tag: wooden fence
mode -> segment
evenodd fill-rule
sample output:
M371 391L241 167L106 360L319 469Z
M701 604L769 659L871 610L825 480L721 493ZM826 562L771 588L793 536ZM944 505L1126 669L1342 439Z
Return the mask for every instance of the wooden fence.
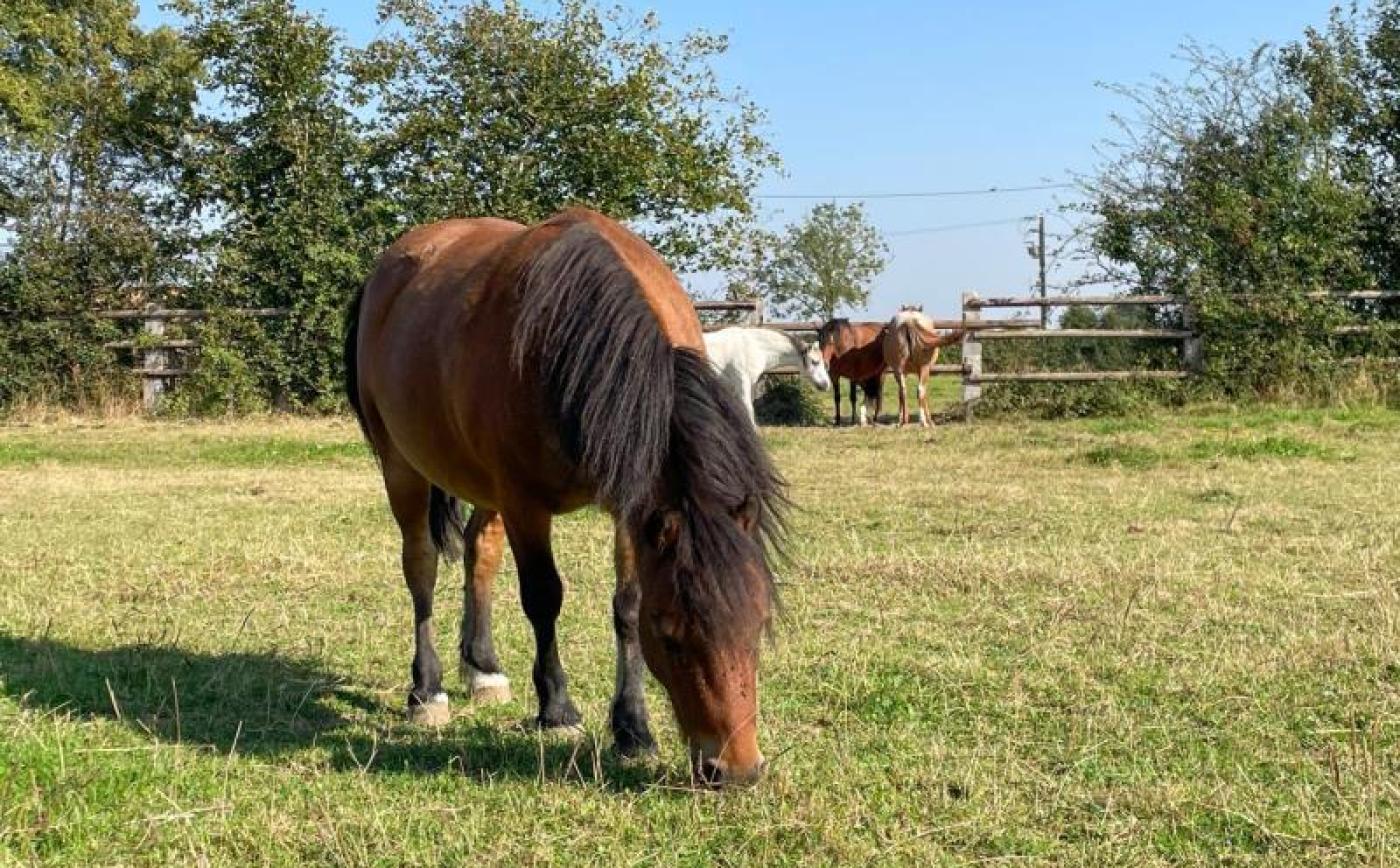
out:
M167 324L172 321L198 321L209 317L209 311L197 309L167 309L150 306L143 309L122 309L96 312L99 318L121 321L136 321L141 325L138 338L108 342L104 347L115 350L131 350L134 356L134 372L141 376L143 407L149 412L156 408L172 380L187 374L189 369L176 363L175 355L199 347L199 341L192 339L165 339ZM279 317L290 313L290 308L239 308L226 312L261 318Z
M969 292L963 296L964 362L962 397L967 410L980 397L982 384L1000 382L1089 382L1152 379L1183 379L1203 371L1206 364L1202 335L1196 330L1193 310L1182 296L1165 294L1042 297L1038 296L983 298ZM1174 369L1103 371L1054 371L988 372L982 366L982 342L1001 339L1119 339L1176 341L1180 343L1179 366ZM1181 308L1183 329L1064 329L1040 328L1007 330L1000 327L1008 321L982 320L982 311L997 308L1041 308L1083 306L1103 307L1117 305L1176 306ZM1342 292L1321 291L1307 293L1308 298L1335 302L1400 300L1400 291L1367 290ZM1396 323L1373 322L1339 326L1330 331L1336 336L1365 334L1395 329ZM1345 359L1343 363L1359 363L1362 359Z
M1002 382L1093 382L1153 379L1183 379L1204 369L1204 358L1201 337L1191 326L1191 312L1180 297L1171 295L1041 296L982 298L972 292L962 296L962 399L965 411L970 416L974 404L981 397L983 384ZM1059 339L1158 340L1180 342L1180 366L1173 369L1145 369L1106 371L1041 371L991 372L984 370L982 350L984 341L1008 339L1042 340ZM1037 322L1033 328L1004 328L1009 323L1023 320L983 320L982 312L989 309L1040 308L1042 312L1053 307L1090 306L1097 307L1115 305L1181 306L1186 329L1072 329L1043 327Z
M1184 379L1205 369L1202 337L1193 327L1193 313L1182 297L1174 295L1136 295L1036 296L983 298L971 292L963 296L960 320L932 319L936 329L963 331L961 362L933 366L934 373L960 376L963 407L969 415L985 384L1007 382L1058 383L1176 379ZM983 343L998 340L1058 340L1062 339L1125 340L1160 340L1180 343L1179 365L1175 368L1091 371L986 371L983 364ZM134 371L142 377L143 406L153 410L173 380L189 372L176 358L200 345L194 338L165 338L167 322L205 320L210 312L196 309L152 308L102 311L97 316L108 319L140 322L140 332L136 338L109 342L107 348L134 352ZM1055 308L1081 306L1101 307L1119 305L1180 306L1184 329L1100 329L1046 328L1042 318L983 318L983 311L994 309ZM815 335L821 322L767 322L762 300L695 301L707 332L733 325L761 326L775 330ZM1311 292L1308 297L1341 302L1400 300L1400 291ZM1335 335L1352 335L1399 328L1396 323L1379 322L1341 326L1332 330ZM290 314L289 308L242 308L227 312L263 319ZM716 322L714 316L728 314L736 321ZM798 374L795 369L774 371L781 376Z

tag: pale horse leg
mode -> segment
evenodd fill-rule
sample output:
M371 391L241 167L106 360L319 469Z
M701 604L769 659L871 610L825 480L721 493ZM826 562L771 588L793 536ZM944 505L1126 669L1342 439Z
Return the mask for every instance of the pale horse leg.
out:
M753 379L749 377L745 371L741 370L738 365L731 365L725 368L725 378L733 392L740 400L747 414L751 424L757 427L755 414L753 406Z

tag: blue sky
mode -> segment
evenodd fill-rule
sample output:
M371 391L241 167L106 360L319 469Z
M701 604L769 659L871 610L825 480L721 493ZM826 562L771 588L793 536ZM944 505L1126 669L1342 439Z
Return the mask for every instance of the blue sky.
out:
M719 67L725 82L743 88L769 115L767 132L785 161L785 175L763 183L763 193L833 194L919 191L1030 185L1063 180L1095 166L1095 145L1112 133L1108 115L1127 106L1096 84L1100 82L1140 83L1156 73L1181 74L1175 51L1188 37L1238 54L1265 42L1287 42L1327 19L1330 0L1181 0L1171 3L1099 0L1016 2L953 0L847 0L626 0L625 6L657 11L669 36L700 28L729 34L732 48ZM901 302L922 302L930 310L952 315L964 290L1003 294L1029 287L1036 267L1025 251L1026 225L1011 224L888 237L893 261L876 282L869 314L884 318ZM873 221L886 233L1009 219L1057 208L1067 191L1041 191L985 197L869 201ZM357 44L376 31L374 0L298 0L303 7L319 11ZM811 202L765 201L767 219L777 226L800 215ZM1050 216L1052 233L1066 229L1062 217ZM155 20L154 4L142 3L147 20Z

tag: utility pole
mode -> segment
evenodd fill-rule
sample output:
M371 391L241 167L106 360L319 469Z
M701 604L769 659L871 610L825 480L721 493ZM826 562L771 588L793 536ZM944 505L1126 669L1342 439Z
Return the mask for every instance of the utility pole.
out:
M1037 286L1039 297L1043 300L1047 298L1047 262L1045 216L1042 211L1037 217L1037 238L1035 243L1027 245L1027 253L1039 262ZM1048 306L1042 304L1040 312L1041 329L1048 328Z
M1040 296L1043 301L1047 298L1047 281L1045 216L1042 211L1038 217L1038 230L1037 253L1039 268L1039 276L1038 283ZM1048 306L1042 304L1041 309L1041 325L1042 329L1048 328Z

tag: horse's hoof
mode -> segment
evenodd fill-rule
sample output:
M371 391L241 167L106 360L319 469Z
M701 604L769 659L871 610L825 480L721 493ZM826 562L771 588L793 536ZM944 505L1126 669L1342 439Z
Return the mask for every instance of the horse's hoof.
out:
M449 723L451 718L449 700L447 694L443 692L437 692L426 702L416 702L411 697L408 707L407 716L410 723L421 726L440 727Z
M546 712L542 712L524 722L524 726L546 734L571 738L576 738L585 734L582 716L568 700Z
M491 673L481 672L468 665L465 669L473 703L483 705L508 703L513 698L508 677L499 672Z
M581 722L562 722L558 723L542 721L539 717L528 717L521 721L519 725L521 729L527 732L534 732L550 738L558 738L568 740L580 739L586 735L586 730Z
M658 747L654 741L630 741L626 743L615 739L612 747L612 751L622 765L627 766L643 765L655 759L659 753Z

